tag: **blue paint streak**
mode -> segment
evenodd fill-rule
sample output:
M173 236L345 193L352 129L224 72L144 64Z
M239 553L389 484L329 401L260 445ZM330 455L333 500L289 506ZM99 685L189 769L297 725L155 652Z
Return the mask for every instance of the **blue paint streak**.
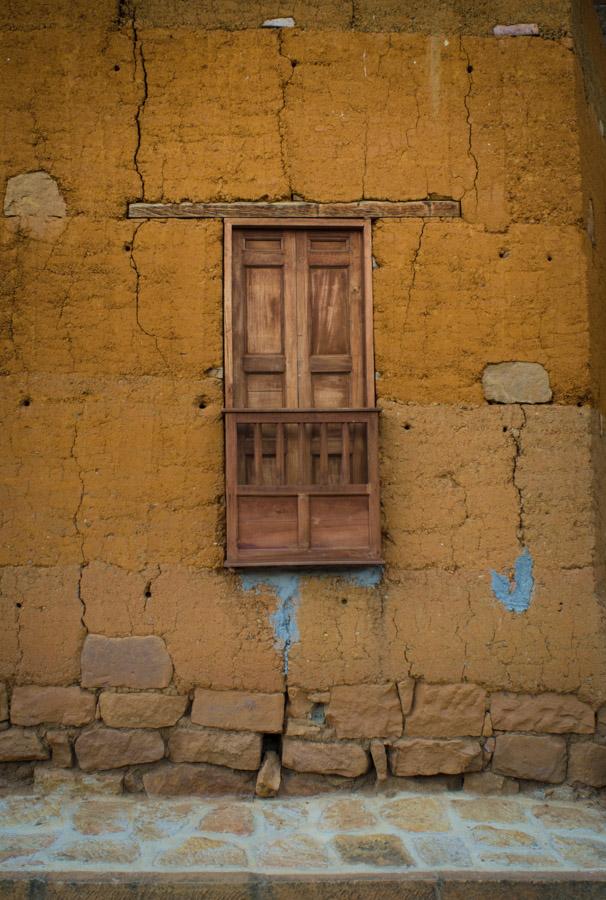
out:
M383 566L369 566L361 568L348 570L346 573L339 573L341 577L345 578L356 586L366 588L373 588L379 585L382 579L383 573Z
M258 572L253 574L248 573L241 575L242 588L246 591L258 591L262 586L269 587L276 595L278 599L278 605L270 620L274 631L275 647L283 653L283 667L284 675L288 674L289 664L289 656L292 645L300 641L300 636L297 620L297 613L300 600L300 576L292 573L279 574L266 572Z
M529 608L534 587L533 568L533 561L528 548L524 548L522 553L515 561L513 586L507 574L500 574L491 569L491 586L496 597L509 611L519 613L525 611Z

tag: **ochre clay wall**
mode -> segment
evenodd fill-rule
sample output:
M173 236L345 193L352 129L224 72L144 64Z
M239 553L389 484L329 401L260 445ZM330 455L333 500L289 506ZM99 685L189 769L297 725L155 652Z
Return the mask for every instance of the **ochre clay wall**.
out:
M115 771L112 784L156 793L253 789L264 746L282 752L282 791L311 791L386 774L386 749L393 778L444 775L471 785L515 790L514 779L606 785L606 652L603 606L596 588L596 519L591 462L599 430L591 397L604 404L603 273L604 185L598 174L604 139L587 116L568 2L436 3L385 2L326 3L163 3L135 0L134 4L33 2L4 7L2 23L3 215L2 467L0 676L7 688L0 698L0 757L7 777L32 775L50 786L66 778L61 770ZM373 223L376 379L380 407L384 570L236 573L223 570L222 222L218 221L132 221L125 216L129 200L170 201L420 199L433 195L462 200L461 219L385 219ZM500 403L487 403L481 380L487 364L527 363L551 385L551 403L524 382ZM496 38L493 25L536 21L540 36ZM263 20L293 15L295 29L261 29ZM593 196L596 247L586 231L588 197ZM268 794L277 787L268 762L258 789Z

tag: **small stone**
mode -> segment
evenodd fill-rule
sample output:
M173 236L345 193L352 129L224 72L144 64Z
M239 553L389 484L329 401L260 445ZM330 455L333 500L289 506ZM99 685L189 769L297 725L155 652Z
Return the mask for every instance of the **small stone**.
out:
M18 860L28 857L45 849L52 845L57 838L56 834L44 834L46 835L4 836L0 848L0 862L5 862L13 859ZM16 892L14 896L19 896Z
M280 839L268 842L259 852L259 860L265 866L272 868L304 869L309 868L317 869L327 865L328 861L326 853L322 845L312 838L305 835L292 834L287 839Z
M184 714L188 704L188 696L158 694L149 692L120 694L111 692L103 692L99 699L99 709L101 717L108 726L118 728L159 728L173 726Z
M174 762L203 762L243 770L257 770L261 764L262 735L244 732L224 731L213 728L191 727L175 729L170 735L168 744L169 758Z
M405 737L395 742L390 749L390 763L392 772L398 776L410 776L444 774L457 774L465 772L481 770L483 764L482 749L478 741L470 739L436 740Z
M92 835L121 832L126 830L128 826L128 814L132 807L124 800L117 801L93 800L89 798L80 805L73 814L73 822L75 827L81 834Z
M384 743L373 739L370 744L370 752L377 776L377 781L382 782L386 780L389 774L386 749Z
M414 848L422 861L427 865L440 868L451 867L472 867L472 860L464 843L458 838L447 835L439 834L418 838L414 842Z
M139 689L164 688L170 683L173 669L164 641L156 636L116 638L110 638L99 635L88 635L85 640L81 656L82 674L82 686L87 687L123 687Z
M81 734L76 741L75 748L81 770L88 771L119 768L124 766L155 762L163 758L165 749L161 735L157 732L137 730L114 730L101 727Z
M366 773L369 766L368 754L361 746L352 742L313 742L290 738L285 738L283 742L282 763L284 767L298 772L341 775L348 777L355 777Z
M381 816L401 830L413 832L447 832L451 830L449 821L445 812L444 805L435 800L424 798L402 798L387 802L381 807Z
M402 734L403 722L399 696L395 684L358 684L335 686L332 690L326 716L327 725L334 727L338 739L350 738L398 737Z
M522 831L497 828L489 825L479 825L474 827L470 830L476 842L505 849L531 848L536 849L538 846L536 838L532 835Z
M311 797L338 792L343 793L348 793L357 789L363 784L366 786L367 782L365 778L359 779L351 778L334 775L326 775L311 773L302 773L283 769L280 793L281 796L303 797L301 796Z
M54 854L59 859L64 859L76 862L91 863L125 864L134 862L140 855L139 845L133 841L123 840L102 840L75 841L64 846Z
M512 734L500 734L496 740L496 748L493 756L492 767L495 773L519 778L554 783L558 783L564 780L566 773L566 744L564 738L552 736L539 736Z
M487 712L484 718L484 722L482 730L482 737L491 737L493 734L493 725L491 716L489 712Z
M471 793L482 794L509 794L513 795L519 793L519 785L516 781L486 770L485 772L469 773L464 776L464 790Z
M320 827L333 831L345 831L358 830L376 825L376 818L367 808L363 801L357 798L348 798L334 801L325 808L320 818Z
M313 701L308 697L308 692L298 687L288 687L288 698L287 713L289 717L296 719L308 719L314 705Z
M606 786L606 747L586 741L572 744L570 748L570 756L568 770L568 779L573 782L579 782L595 788L601 788Z
M416 681L414 678L409 677L397 683L397 688L400 700L402 712L404 716L407 716L411 711L413 704Z
M291 28L295 27L295 22L294 18L290 17L284 17L282 18L278 18L268 19L263 22L261 27L266 28Z
M251 835L254 829L254 824L252 812L242 804L236 804L219 806L207 813L198 824L198 830L205 832L212 832L229 833L239 835Z
M6 684L0 682L0 722L4 722L8 720L9 714L8 696Z
M473 684L436 685L420 682L416 688L414 706L411 714L406 719L405 736L450 737L481 735L484 723L486 696L485 690Z
M486 400L501 403L546 403L552 400L552 392L550 386L548 373L543 366L537 363L521 362L506 362L487 365L482 376L482 384Z
M28 730L21 728L11 728L0 733L0 762L35 760L43 760L49 757L49 753L34 730Z
M237 771L222 767L204 764L166 764L156 767L142 776L146 793L151 796L220 796L227 795L252 796L254 789L254 776L251 772Z
M549 692L536 695L518 694L506 692L499 692L491 696L491 714L493 727L500 731L525 731L555 733L593 733L595 729L595 716L592 708L571 695L565 695Z
M113 773L86 774L73 769L69 770L44 766L36 766L34 770L34 783L41 793L46 794L53 791L59 791L75 796L117 795L122 793L123 781L123 773Z
M493 27L493 34L498 37L515 36L536 36L540 35L539 26L535 23L518 23L520 24L506 25L497 25Z
M348 835L341 835L335 838L333 842L341 858L345 863L379 867L395 867L410 866L414 863L397 836L385 834L373 834L364 836Z
M263 798L273 797L278 793L281 781L281 763L278 754L274 751L268 751L265 756L257 777L255 791L256 795Z
M86 725L94 719L96 707L96 699L95 695L76 686L68 687L42 687L29 685L14 687L11 702L11 719L14 724L28 726L49 723L67 726L79 726Z
M162 853L156 858L155 863L164 866L178 867L205 866L228 866L243 867L247 865L247 856L243 849L231 843L204 837L194 837L188 838L175 848Z
M533 807L532 812L548 830L568 830L583 829L601 832L606 829L606 810L590 809L574 806L567 806L551 804Z
M336 737L333 729L328 729L324 726L312 723L306 720L297 720L291 718L287 720L285 734L290 737L298 737L314 739L328 739Z
M66 205L56 181L45 171L36 171L13 176L7 182L4 204L4 215L8 217L18 217L21 229L36 236L43 236L51 226L56 225L66 216Z
M45 735L46 741L51 751L51 757L52 765L65 768L70 768L73 764L73 751L71 739L68 732L60 730L48 730Z
M557 850L567 862L581 868L606 868L606 842L594 840L585 840L569 838L561 836L553 836L552 840Z
M452 800L452 808L462 819L481 822L513 823L524 821L526 817L524 808L517 801L509 801L491 798L487 800L483 799Z
M238 691L216 691L199 688L196 690L190 720L195 724L228 730L267 733L282 733L284 714L284 693L250 693Z

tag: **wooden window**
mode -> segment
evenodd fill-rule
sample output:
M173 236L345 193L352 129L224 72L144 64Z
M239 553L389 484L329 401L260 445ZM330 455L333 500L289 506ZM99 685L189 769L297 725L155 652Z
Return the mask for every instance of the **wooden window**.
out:
M227 566L380 563L380 531L378 465L378 412L375 407L372 326L370 224L358 221L282 220L235 220L225 222L225 294Z

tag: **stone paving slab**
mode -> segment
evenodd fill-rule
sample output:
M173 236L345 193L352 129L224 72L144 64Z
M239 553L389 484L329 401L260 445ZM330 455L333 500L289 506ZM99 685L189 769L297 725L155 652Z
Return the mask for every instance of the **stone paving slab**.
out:
M284 800L150 799L137 795L80 797L57 792L46 796L29 795L0 797L0 877L23 884L28 879L62 873L125 876L192 874L210 876L316 877L358 877L415 876L420 891L425 876L432 886L452 877L526 874L542 880L550 872L563 883L575 877L592 878L592 891L606 888L606 807L586 802L544 801L525 796L489 798L458 794L377 796L328 796Z

